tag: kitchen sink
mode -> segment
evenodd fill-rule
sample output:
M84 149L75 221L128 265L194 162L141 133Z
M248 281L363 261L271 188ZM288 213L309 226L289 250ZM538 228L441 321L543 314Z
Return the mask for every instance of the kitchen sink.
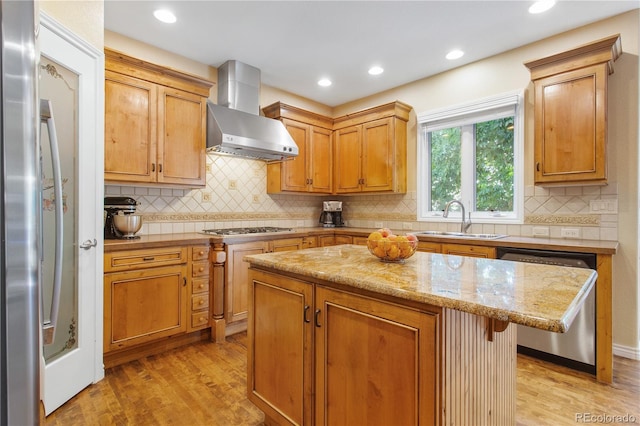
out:
M503 234L477 233L450 232L448 231L422 231L415 234L418 235L428 235L442 237L464 238L475 239L497 239L507 237Z

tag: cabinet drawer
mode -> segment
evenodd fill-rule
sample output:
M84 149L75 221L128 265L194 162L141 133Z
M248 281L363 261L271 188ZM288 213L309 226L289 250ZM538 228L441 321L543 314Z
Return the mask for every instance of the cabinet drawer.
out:
M195 247L192 247L191 250L192 255L191 259L194 261L203 260L208 260L209 252L209 246L199 246Z
M208 320L209 312L207 309L206 311L196 312L197 313L192 313L191 318L191 328L196 328L206 326L208 325Z
M209 274L209 266L208 261L201 261L199 262L193 262L192 267L192 277L197 277L208 276Z
M209 294L207 293L205 294L200 294L192 296L192 311L195 311L203 309L208 308L209 304Z
M208 292L209 288L209 279L207 278L205 279L196 279L192 280L192 286L191 290L192 294L207 292Z
M121 251L105 253L104 258L104 272L125 271L146 268L182 264L187 262L187 249L184 247L171 247L165 248Z

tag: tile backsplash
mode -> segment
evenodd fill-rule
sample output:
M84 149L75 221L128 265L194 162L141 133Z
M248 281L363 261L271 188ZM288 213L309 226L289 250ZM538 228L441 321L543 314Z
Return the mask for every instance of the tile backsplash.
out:
M355 196L270 195L266 193L266 162L211 154L207 154L207 183L204 189L183 189L109 185L105 186L105 196L130 196L139 202L138 212L145 216L141 234L157 234L195 232L208 228L249 226L317 227L323 200L343 200L344 216L348 226L372 228L381 221L385 227L401 230L408 225L414 230L438 229L443 230L456 230L458 225L416 222L416 193ZM502 233L517 236L533 236L534 230L547 229L550 236L560 238L562 227L579 228L580 238L617 241L617 184L604 186L586 186L545 188L530 186L525 189L525 224L518 225L474 224L471 232ZM603 213L603 204L615 211Z

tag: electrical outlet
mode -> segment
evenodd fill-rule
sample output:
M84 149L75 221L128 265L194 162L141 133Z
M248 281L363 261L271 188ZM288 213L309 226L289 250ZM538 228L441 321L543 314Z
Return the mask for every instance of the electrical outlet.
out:
M254 203L260 203L260 195L254 194L252 197L253 204Z
M549 228L550 227L534 227L533 230L533 236L536 237L547 237L550 235Z
M236 190L237 188L237 181L235 180L229 180L228 183L228 189L232 190Z
M566 238L580 238L580 230L577 228L562 228L561 231L561 237Z
M375 222L374 225L375 228L382 228L383 226L383 222Z
M209 192L202 192L202 201L205 202L210 202L211 200L211 193Z
M209 163L208 162L205 166L206 172L210 172L212 171L211 164Z
M413 224L409 222L404 222L403 225L403 230L412 230L413 226Z

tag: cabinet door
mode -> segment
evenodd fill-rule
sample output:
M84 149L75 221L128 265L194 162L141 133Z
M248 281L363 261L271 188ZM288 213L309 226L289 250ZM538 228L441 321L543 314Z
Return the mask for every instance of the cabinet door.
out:
M418 243L417 251L421 252L440 253L442 252L442 246L440 243L436 243L420 241Z
M606 85L607 79L606 64L598 65L563 73L535 81L535 183L583 181L604 181L606 177Z
M393 122L391 118L387 118L366 123L362 127L362 187L362 192L372 192L389 191L394 189L393 183L395 162Z
M196 186L205 186L206 178L205 164L206 134L206 99L190 93L158 85L158 166L158 182Z
M251 306L248 324L248 366L247 383L249 400L279 424L312 425L312 335L313 331L312 318L312 285L305 282L253 270L250 273L251 284L250 301Z
M104 280L104 352L127 347L183 332L187 330L187 281L185 264L170 267L154 268L136 271L106 274Z
M335 179L335 193L345 193L360 192L362 177L361 172L362 126L353 126L337 130L334 134L335 140L335 165L334 169Z
M470 257L474 257L496 259L496 249L493 247L480 246L457 244L442 244L442 253L445 254L457 255Z
M298 147L299 152L298 156L290 160L282 162L282 169L280 178L281 182L281 190L285 191L306 192L308 184L307 168L308 158L308 145L310 138L310 126L291 120L283 119L282 121L286 128Z
M336 245L335 235L326 235L324 236L320 236L318 237L318 241L319 247L323 247Z
M289 238L283 239L270 241L269 248L270 252L290 251L299 250L303 248L303 238Z
M334 238L334 243L335 245L348 244L352 244L354 239L350 236L344 235L336 235Z
M156 129L157 115L156 106L157 92L155 84L109 71L105 71L105 171L105 181L156 182Z
M255 241L238 244L231 244L227 246L227 260L225 264L226 282L226 313L225 317L227 324L247 319L248 303L248 276L249 264L243 261L244 255L259 254L267 252L269 244L265 241Z
M329 130L312 126L308 152L308 166L310 182L310 192L319 193L331 193L333 189L332 183L333 179L332 148L332 140L331 131Z
M437 410L439 406L437 389L439 376L438 369L439 316L330 289L316 286L315 297L316 314L315 319L315 354L316 360L315 425L429 425L438 424Z

